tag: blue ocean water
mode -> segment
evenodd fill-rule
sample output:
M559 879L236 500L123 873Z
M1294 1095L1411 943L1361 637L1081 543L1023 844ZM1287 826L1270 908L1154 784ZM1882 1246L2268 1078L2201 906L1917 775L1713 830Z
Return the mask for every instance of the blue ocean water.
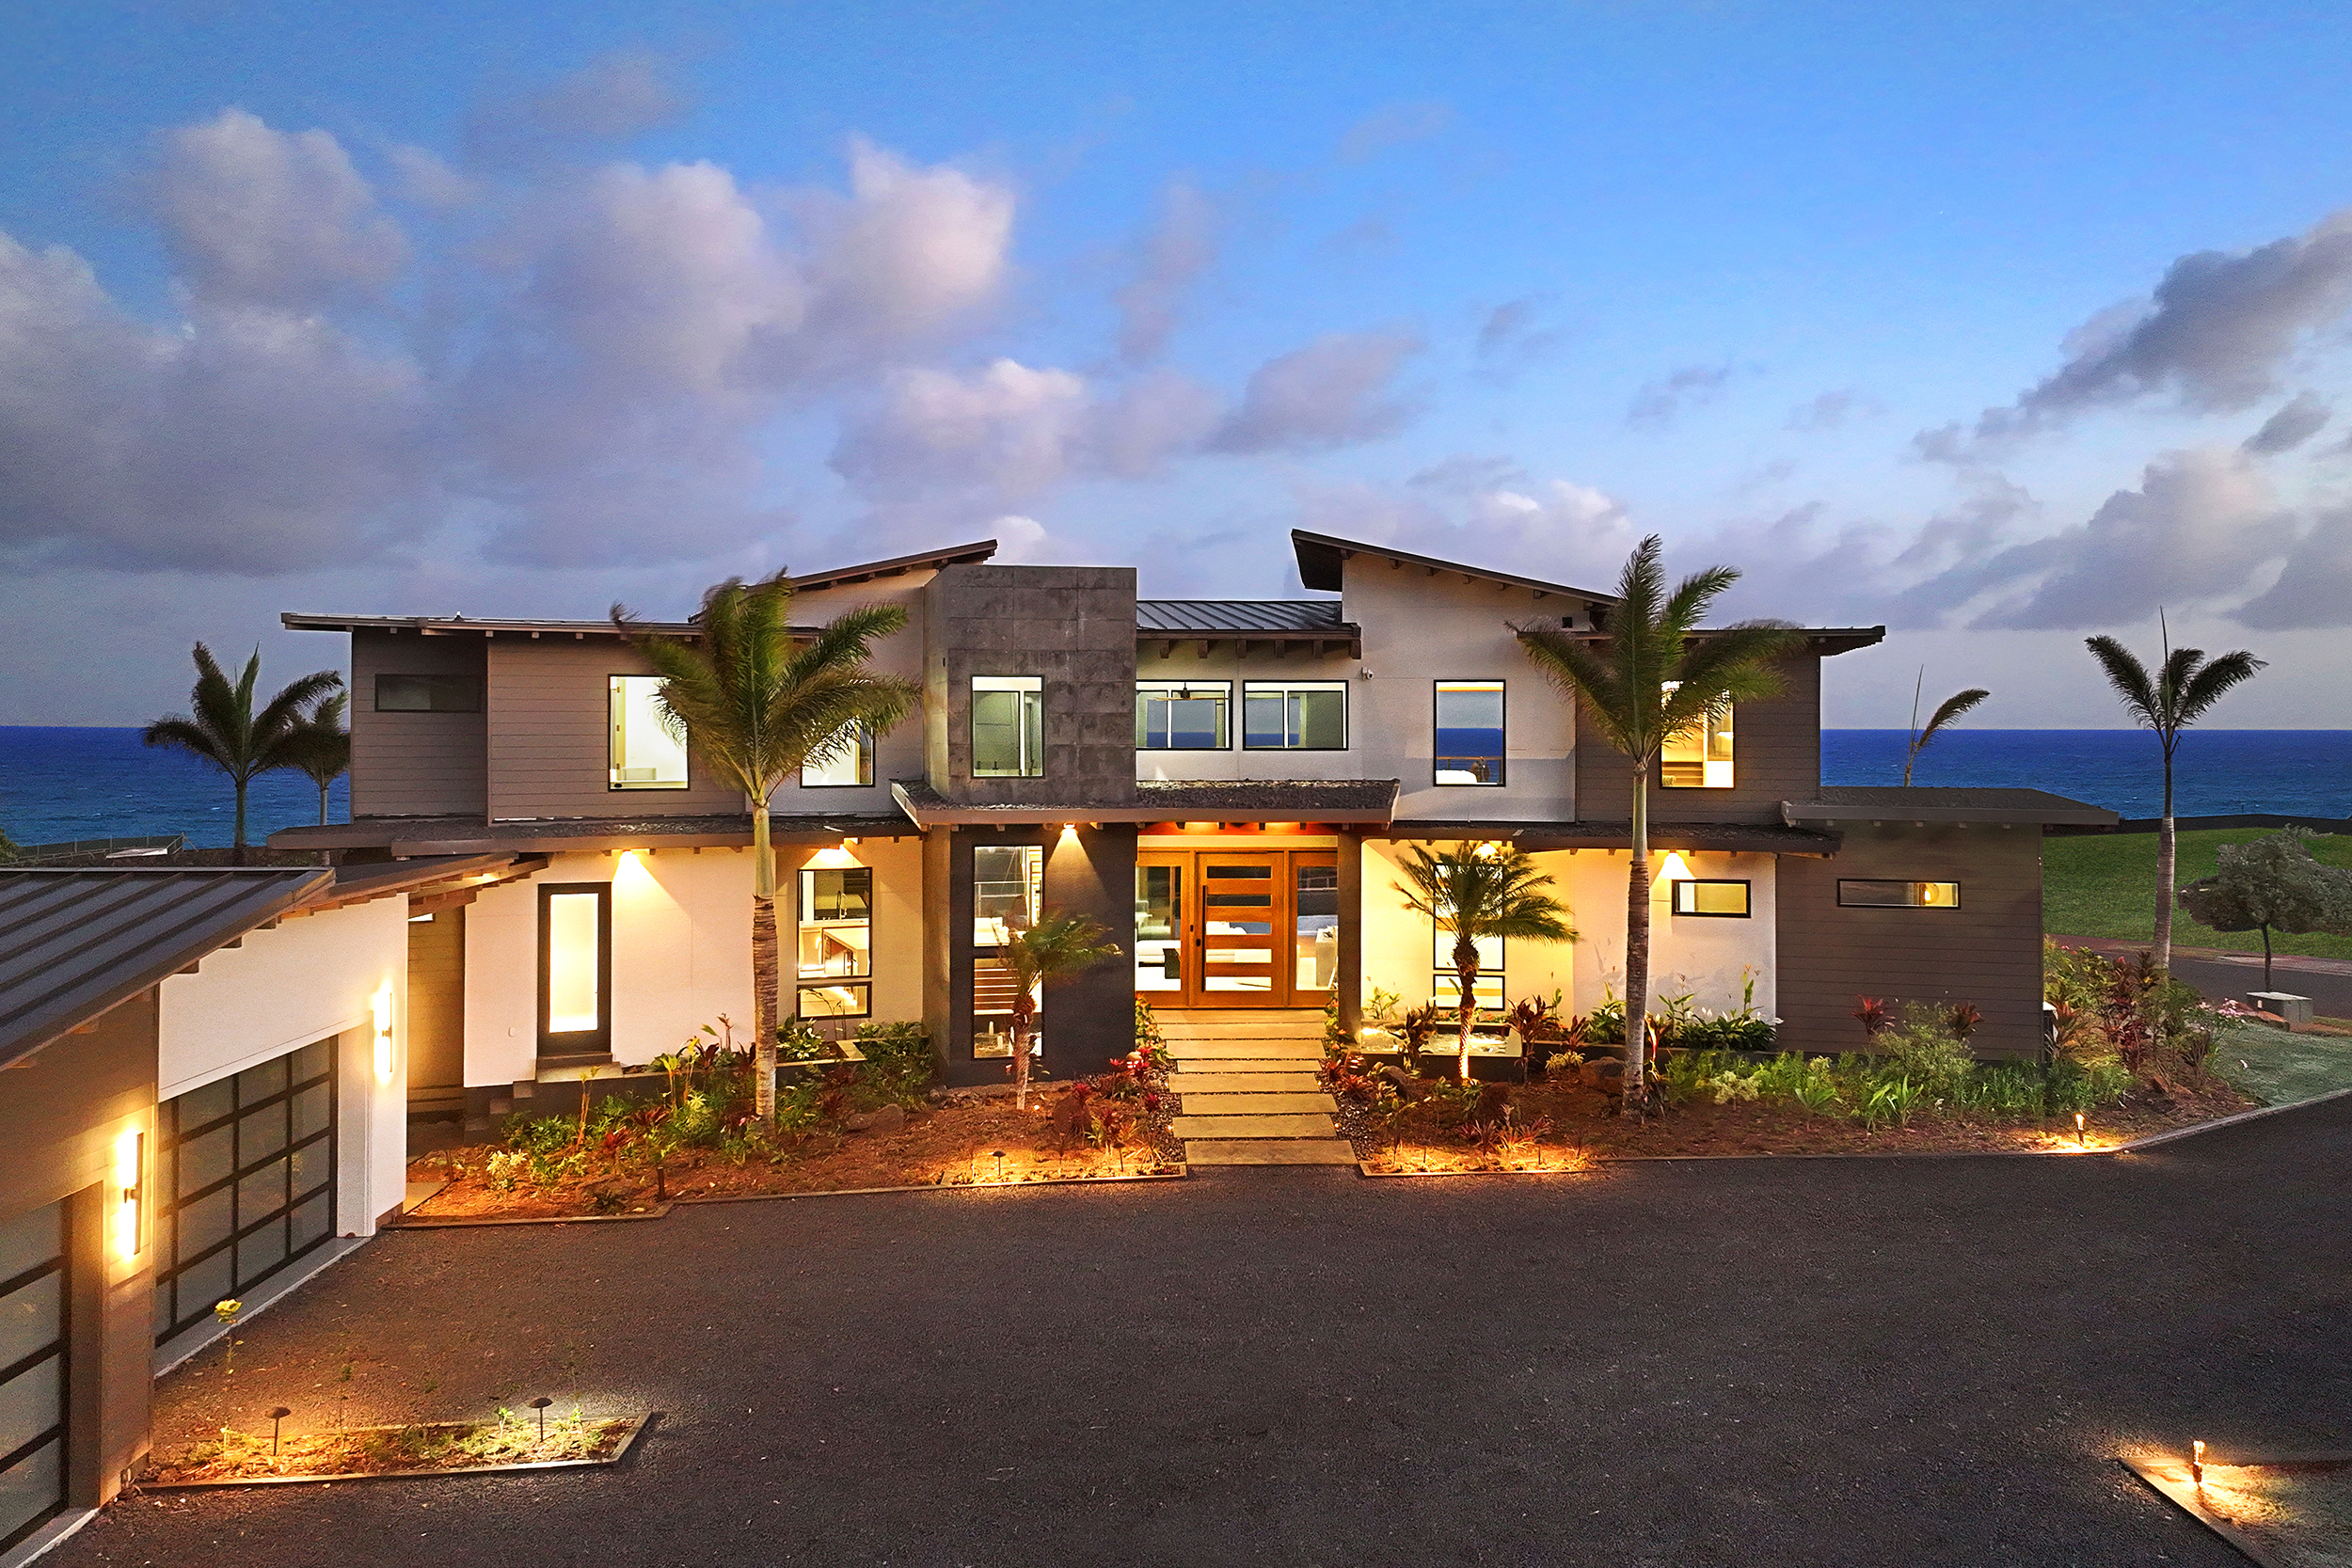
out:
M21 845L183 832L192 847L226 847L233 838L233 788L219 771L187 753L144 747L137 728L0 726L0 829ZM281 770L257 778L248 792L247 838L258 845L276 830L318 821L317 787L306 775ZM329 820L347 820L347 780L337 780L330 792Z

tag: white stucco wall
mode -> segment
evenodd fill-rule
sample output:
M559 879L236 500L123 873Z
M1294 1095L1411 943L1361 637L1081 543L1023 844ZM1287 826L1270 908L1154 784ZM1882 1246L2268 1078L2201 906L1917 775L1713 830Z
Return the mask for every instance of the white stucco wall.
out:
M196 974L170 976L161 985L157 1097L167 1100L325 1037L338 1037L339 1234L371 1235L377 1216L396 1207L404 1194L406 1127L406 898L394 896L282 922L273 929L250 932L237 948L217 951L202 960ZM374 1049L374 1004L380 992L389 997L393 1037L389 1073L379 1078Z
M1399 885L1409 885L1399 864L1409 856L1409 846L1377 839L1363 845L1362 917L1362 961L1367 998L1374 987L1401 993L1404 1006L1417 1006L1431 1001L1432 975L1437 974L1435 938L1430 917L1406 909ZM1504 995L1511 1002L1532 994L1574 996L1578 972L1584 962L1579 945L1519 941L1504 942ZM1564 887L1554 894L1571 904L1571 926L1583 929L1583 911L1573 903ZM1442 852L1446 845L1430 845L1431 852ZM1558 877L1557 867L1546 863L1545 869ZM1540 856L1541 863L1565 857Z
M872 1022L920 1022L922 1018L923 909L923 847L919 837L898 839L866 838L843 849L857 863L873 869L872 936L873 999ZM820 853L813 847L793 847L781 850L779 918L787 974L785 1006L789 1010L798 914L799 870Z
M1744 982L1754 976L1754 1005L1767 1018L1774 1015L1776 950L1775 857L1766 854L1685 852L1680 856L1692 878L1749 880L1751 915L1745 919L1673 915L1666 853L1652 851L1651 948L1650 971L1653 1009L1659 997L1692 992L1698 1006L1721 1013L1740 1006ZM1623 994L1628 853L1589 849L1542 854L1536 858L1560 882L1576 912L1581 940L1572 1002L1576 1011L1588 1011L1611 994Z

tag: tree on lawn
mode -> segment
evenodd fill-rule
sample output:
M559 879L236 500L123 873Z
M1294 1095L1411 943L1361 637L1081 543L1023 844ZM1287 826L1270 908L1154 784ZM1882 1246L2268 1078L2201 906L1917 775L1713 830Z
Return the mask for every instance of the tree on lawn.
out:
M1457 975L1458 1075L1466 1083L1470 1077L1470 1045L1475 1007L1474 988L1480 966L1478 942L1488 938L1572 943L1577 935L1568 923L1569 911L1549 893L1553 879L1538 869L1532 857L1514 846L1463 845L1436 855L1416 845L1400 866L1411 885L1395 884L1406 896L1406 907L1431 917L1438 930L1453 934L1452 960Z
M2221 846L2216 873L2180 889L2179 903L2195 921L2217 931L2261 930L2264 943L2264 990L2272 990L2272 929L2287 933L2352 934L2352 872L2316 862L2308 848L2309 830L2292 826L2245 844Z
M997 950L998 960L1014 987L1011 1070L1016 1089L1016 1109L1024 1109L1030 1073L1031 1040L1042 986L1073 976L1096 964L1122 956L1122 948L1107 940L1110 934L1104 927L1082 916L1048 911L1028 927L1013 929Z
M199 674L190 695L190 714L161 718L146 727L142 737L145 745L186 752L221 769L233 784L235 803L231 861L240 866L246 863L248 790L253 778L274 769L300 766L304 732L312 705L343 687L340 673L320 671L291 682L256 711L253 698L262 662L258 647L233 683L203 642L195 643L193 657Z
M1915 700L1904 761L1902 782L1903 787L1911 787L1914 766L1920 753L1946 727L1987 700L1991 694L1988 689L1966 689L1947 699L1937 707L1924 728L1917 723L1918 707L1924 682L1923 665L1915 688Z
M1514 628L1531 659L1632 764L1626 965L1625 1105L1637 1117L1646 1108L1645 1061L1652 891L1646 833L1650 774L1666 740L1723 717L1734 704L1777 695L1786 685L1777 664L1804 646L1803 635L1783 622L1751 621L1703 632L1697 625L1710 606L1741 574L1720 565L1692 575L1666 592L1661 537L1651 534L1634 551L1621 575L1617 603L1597 617L1597 631L1588 634L1534 623Z
M2169 973L2178 844L2174 816L2174 761L2182 731L2195 723L2227 690L2251 678L2266 663L2242 649L2208 661L2201 649L2171 649L2160 610L2163 657L2154 675L2115 639L2102 635L2085 640L2134 721L2153 731L2160 743L2163 766L2163 797L2159 829L2157 889L2152 963L2160 972Z
M342 722L349 702L348 692L337 692L315 706L296 733L292 742L293 766L309 776L318 788L320 827L327 824L330 788L335 780L349 770L352 753L351 736Z
M793 584L781 571L754 584L733 578L706 591L698 619L698 636L652 633L622 604L612 607L612 624L661 678L657 696L666 727L702 763L746 798L752 819L755 1107L761 1119L774 1116L780 970L774 902L777 885L771 836L770 798L787 778L807 765L831 762L860 743L860 731L880 737L917 705L920 689L907 681L873 673L868 664L871 644L903 627L907 614L898 606L865 606L846 611L801 641L788 626Z

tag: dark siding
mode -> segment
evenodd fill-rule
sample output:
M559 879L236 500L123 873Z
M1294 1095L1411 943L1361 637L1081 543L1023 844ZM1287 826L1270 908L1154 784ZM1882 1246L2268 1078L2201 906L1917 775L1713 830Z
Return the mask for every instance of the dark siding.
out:
M353 741L351 800L354 816L480 814L486 810L486 713L377 713L373 707L377 673L465 674L481 684L485 671L482 639L359 630L352 635L352 694L350 726Z
M614 790L610 784L610 675L647 673L644 661L615 640L502 637L491 640L488 655L489 762L489 814L492 818L638 816L734 814L747 810L741 793L723 786L701 759L689 756L689 788Z
M437 911L428 921L412 921L407 927L408 1032L409 1053L408 1087L412 1105L423 1091L462 1088L464 1084L465 911L463 906ZM437 1101L447 1097L428 1094L421 1097Z
M1979 1056L2032 1057L2041 1040L2042 944L2041 835L2038 827L1914 826L1891 823L1880 829L1858 823L1848 830L1841 851L1826 859L1782 857L1777 875L1778 1006L1784 1040L1794 1048L1816 1052L1857 1050L1863 1036L1852 1013L1858 996L1976 1004L1985 1017L1973 1041ZM1956 911L1844 908L1836 901L1840 878L1954 880L1962 886L1962 906Z
M1820 784L1820 657L1807 655L1787 664L1788 690L1779 698L1739 705L1734 714L1734 788L1661 788L1653 778L1648 808L1652 821L1779 821L1782 800L1815 799ZM1575 752L1577 816L1582 820L1623 821L1630 816L1630 762L1610 746L1590 716L1580 711Z

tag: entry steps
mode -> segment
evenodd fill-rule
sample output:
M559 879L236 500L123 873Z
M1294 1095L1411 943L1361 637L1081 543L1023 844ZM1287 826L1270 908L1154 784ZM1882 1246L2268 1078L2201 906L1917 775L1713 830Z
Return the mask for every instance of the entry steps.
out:
M1324 1015L1317 1009L1176 1009L1157 1015L1161 1032L1175 1065L1168 1087L1180 1097L1172 1130L1184 1143L1187 1163L1211 1165L1353 1164L1356 1157L1350 1144L1336 1133L1335 1101L1320 1087L1316 1072L1322 1054Z

